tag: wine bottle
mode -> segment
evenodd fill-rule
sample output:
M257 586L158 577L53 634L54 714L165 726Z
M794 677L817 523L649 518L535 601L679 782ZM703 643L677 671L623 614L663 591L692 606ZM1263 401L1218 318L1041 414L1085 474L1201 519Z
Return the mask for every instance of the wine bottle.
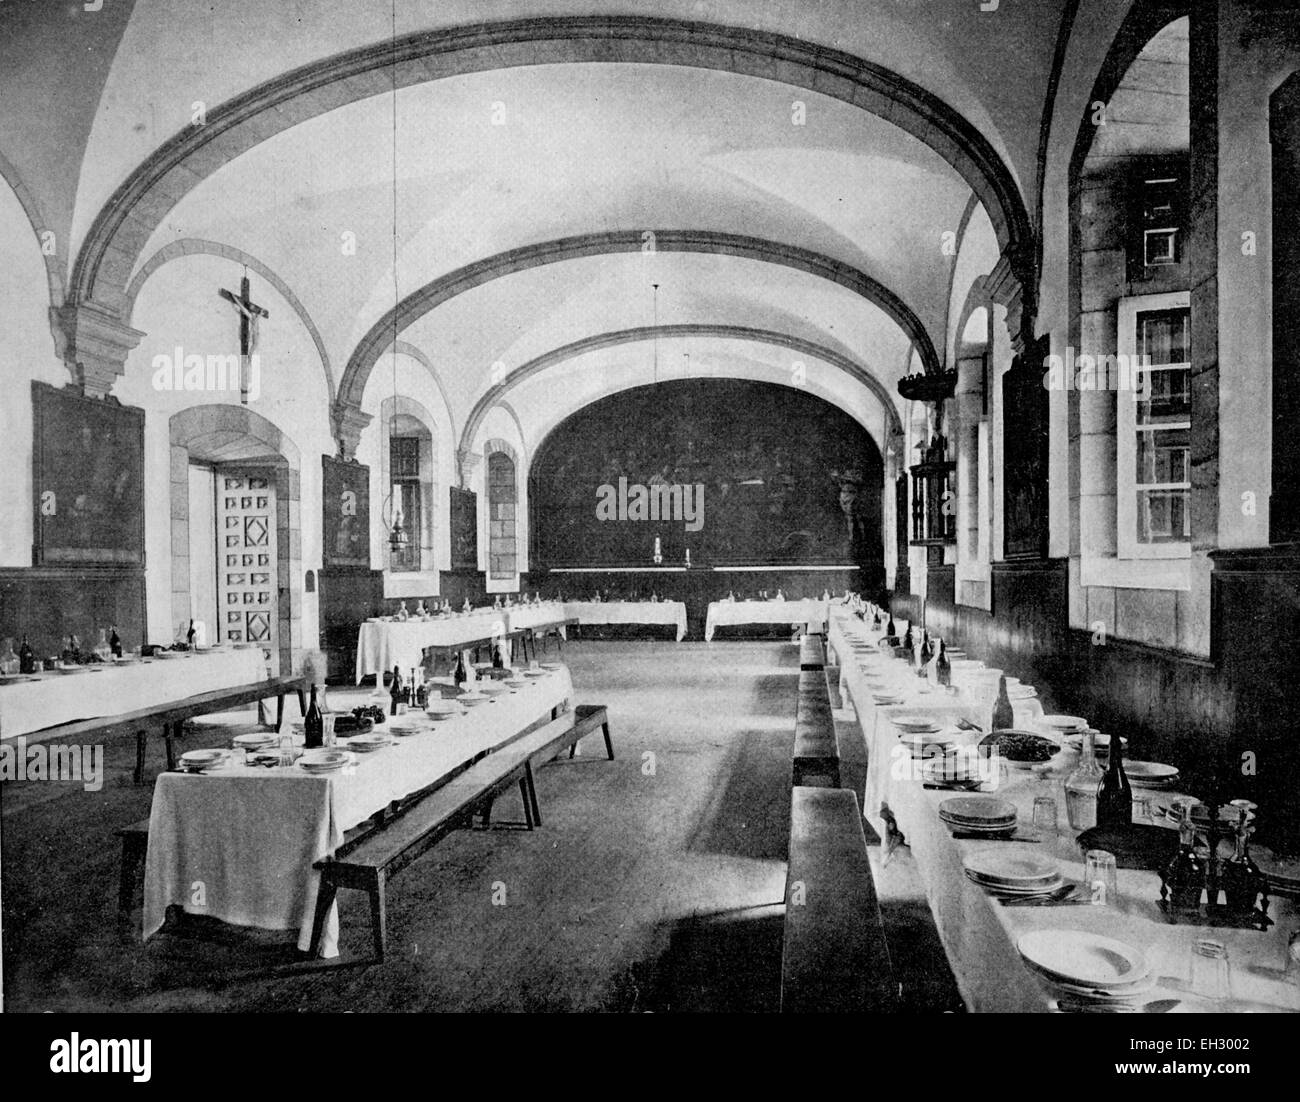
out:
M991 724L991 730L1006 730L1015 727L1014 711L1009 698L1005 676L1000 676L998 696L993 709Z
M1108 745L1107 768L1097 793L1097 825L1104 828L1127 829L1132 823L1132 790L1123 766L1123 739L1117 735L1112 735Z
M186 635L186 644L188 649L193 650L195 641L196 631L194 621L191 617Z
M921 646L919 663L917 671L919 676L923 677L927 676L929 664L934 657L934 649L927 629L923 633L923 641Z
M322 747L324 726L322 714L318 705L316 684L310 686L310 699L305 718L305 740L304 745L307 750Z
M390 715L398 715L398 705L402 701L403 693L402 682L399 665L394 665L390 690L391 706L390 711Z
M1266 887L1266 881L1250 855L1248 842L1255 804L1245 800L1232 800L1229 804L1237 810L1238 818L1234 836L1234 854L1223 863L1220 877L1227 907L1234 914L1245 915L1254 910L1259 893Z
M109 643L112 656L120 658L123 654L123 649L121 640L116 630L115 626L111 626L111 631Z
M464 653L458 650L457 655L456 663L453 674L453 680L459 690L467 681L467 673L464 661Z
M946 643L941 638L939 646L938 658L935 665L936 679L938 684L943 687L951 687L951 664L946 654Z
M896 629L896 625L891 612L889 616L885 631L886 644L891 647L897 647L899 643Z
M1202 893L1207 884L1206 869L1201 857L1195 851L1195 828L1190 813L1196 801L1184 797L1174 801L1180 812L1179 830L1180 842L1178 850L1164 871L1162 892L1167 898L1167 905L1177 913L1189 915L1199 914Z
M412 667L410 673L410 677L406 687L406 700L408 707L413 708L417 706L417 693L416 668Z
M505 664L503 650L503 644L498 642L493 651L492 668L498 670L505 670Z
M914 636L911 623L909 621L909 626L902 640L901 646L910 653L914 650L915 644Z
M34 673L35 667L35 657L31 647L25 634L24 633L19 651L20 667L20 673L25 674L29 674Z

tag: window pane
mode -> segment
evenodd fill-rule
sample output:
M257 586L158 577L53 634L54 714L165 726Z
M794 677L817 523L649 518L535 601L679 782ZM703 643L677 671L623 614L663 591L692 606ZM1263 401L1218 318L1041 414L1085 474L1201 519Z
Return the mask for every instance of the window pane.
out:
M1138 339L1137 344L1139 355L1148 357L1151 364L1156 365L1188 362L1189 312L1185 307L1172 310L1145 312L1138 316Z
M1137 491L1137 539L1139 543L1187 542L1190 538L1189 517L1187 508L1188 490L1160 490L1156 491Z
M1191 421L1190 370L1186 368L1153 369L1147 373L1149 380L1149 401L1135 402L1136 423L1140 425L1159 424ZM1143 388L1139 383L1138 392Z
M390 442L390 464L392 479L419 477L419 437L391 437Z
M1181 483L1189 481L1188 464L1190 430L1186 429L1145 431L1137 433L1137 460L1136 481L1140 484L1153 484Z

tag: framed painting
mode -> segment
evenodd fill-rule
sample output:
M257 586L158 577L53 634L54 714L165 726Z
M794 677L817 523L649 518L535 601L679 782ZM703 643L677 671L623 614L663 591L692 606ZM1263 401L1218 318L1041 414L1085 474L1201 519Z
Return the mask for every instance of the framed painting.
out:
M476 493L451 486L450 491L450 513L451 569L477 569L477 526Z
M84 398L78 390L34 382L32 386L34 423L33 450L34 530L33 561L35 565L76 563L142 565L144 561L144 411L112 400Z
M323 465L322 493L323 503L322 557L323 565L370 568L369 466L322 455Z

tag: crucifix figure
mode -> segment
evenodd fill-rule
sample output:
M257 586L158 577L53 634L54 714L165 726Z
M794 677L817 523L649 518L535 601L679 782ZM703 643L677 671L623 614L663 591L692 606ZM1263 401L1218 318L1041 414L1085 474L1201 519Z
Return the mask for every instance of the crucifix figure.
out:
M251 300L249 279L246 273L241 280L240 291L238 295L231 291L223 288L219 289L220 295L232 304L240 315L240 378L241 402L246 405L248 401L248 371L249 361L257 342L257 318L269 318L268 311Z

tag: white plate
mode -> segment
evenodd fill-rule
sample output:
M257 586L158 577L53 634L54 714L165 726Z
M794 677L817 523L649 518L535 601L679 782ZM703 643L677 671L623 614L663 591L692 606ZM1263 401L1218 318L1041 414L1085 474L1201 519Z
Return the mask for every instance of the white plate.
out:
M940 729L940 724L933 716L925 715L917 715L913 716L896 716L891 718L895 726L906 732L932 732Z
M338 770L355 761L354 755L346 751L335 749L324 748L307 751L298 759L297 764L308 772L329 772Z
M250 733L234 736L232 743L239 748L258 749L277 744L279 736L273 732L265 732L263 733Z
M1146 783L1159 784L1170 783L1178 777L1180 771L1175 767L1161 763L1136 760L1126 760L1123 765L1127 775L1132 783Z
M523 672L525 677L534 679L544 677L547 675L547 671L539 669L537 670L530 669Z
M382 748L390 744L392 740L389 736L369 733L355 735L347 740L347 745L350 750L362 752L371 752ZM390 729L396 732L398 728L390 724Z
M964 856L964 861L967 871L983 882L1005 886L1007 889L1040 886L1044 883L1061 879L1058 864L1050 859L1036 855L1009 853L1004 850L990 849L975 851Z
M457 698L462 704L471 707L476 706L484 703L488 701L489 697L481 693L465 693Z
M966 796L952 798L942 801L938 807L939 814L944 817L963 822L970 822L978 824L1003 824L1008 822L1015 823L1018 814L1016 806L1001 798L990 796Z
M1088 722L1081 717L1062 715L1046 715L1039 717L1036 721L1039 725L1046 726L1061 732L1071 732L1084 729L1088 726Z
M540 664L541 669L547 671L557 671L562 669L562 663L544 662Z
M1094 988L1120 988L1134 983L1147 975L1149 969L1144 956L1138 949L1119 940L1078 930L1056 929L1034 931L1021 936L1017 943L1018 950L1024 958L1039 970L1049 975L1083 987Z
M480 691L484 694L490 696L502 695L510 690L505 686L497 681L489 681L482 685Z
M181 765L188 769L196 769L211 768L224 763L227 758L227 752L223 750L208 749L191 751L182 754L179 760Z

